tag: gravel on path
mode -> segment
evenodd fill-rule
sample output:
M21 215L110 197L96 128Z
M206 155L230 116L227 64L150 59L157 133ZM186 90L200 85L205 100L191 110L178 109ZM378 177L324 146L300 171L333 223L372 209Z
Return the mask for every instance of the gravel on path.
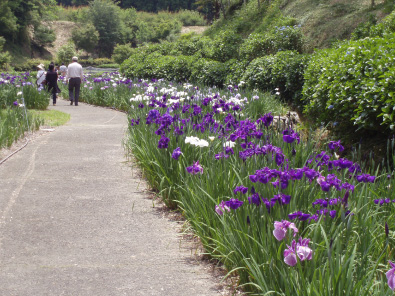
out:
M218 279L209 272L207 267L196 259L188 247L180 245L180 225L167 217L155 208L138 170L127 162L122 144L127 125L127 117L123 113L80 103L79 106L70 106L68 101L59 100L55 109L71 114L71 120L65 125L34 139L31 143L0 166L0 295L8 296L41 295L131 295L202 296L222 295L223 291Z

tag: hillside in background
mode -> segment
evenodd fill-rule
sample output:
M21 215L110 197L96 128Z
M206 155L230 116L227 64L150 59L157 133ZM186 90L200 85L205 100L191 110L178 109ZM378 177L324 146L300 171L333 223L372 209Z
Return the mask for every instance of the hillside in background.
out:
M371 8L371 0L272 0L269 5L267 1L250 0L247 4L243 4L243 1L237 1L228 8L224 18L217 20L206 34L213 37L220 32L226 30L233 30L238 33L243 37L247 37L251 33L261 33L273 30L275 26L300 25L303 33L306 38L308 50L315 48L329 47L334 41L348 39L359 24L368 22L370 20L375 19L379 21L389 14L393 8L393 4L387 4L387 0L375 0L375 6Z

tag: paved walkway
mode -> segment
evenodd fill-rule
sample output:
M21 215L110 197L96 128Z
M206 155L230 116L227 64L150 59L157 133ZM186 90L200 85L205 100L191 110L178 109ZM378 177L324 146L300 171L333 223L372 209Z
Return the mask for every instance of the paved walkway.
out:
M22 150L0 166L0 296L85 295L142 295L189 296L220 295L216 281L202 265L195 262L190 250L180 247L178 224L165 217L156 209L152 207L153 203L144 190L146 186L138 171L125 162L124 151L121 143L127 126L126 114L81 103L77 108L61 100L54 108L71 114L70 122L54 131L38 137Z

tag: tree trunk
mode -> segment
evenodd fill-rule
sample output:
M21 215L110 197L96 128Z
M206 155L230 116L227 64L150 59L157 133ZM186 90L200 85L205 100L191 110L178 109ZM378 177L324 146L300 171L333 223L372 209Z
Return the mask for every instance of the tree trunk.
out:
M371 0L371 7L373 8L375 5L375 0Z

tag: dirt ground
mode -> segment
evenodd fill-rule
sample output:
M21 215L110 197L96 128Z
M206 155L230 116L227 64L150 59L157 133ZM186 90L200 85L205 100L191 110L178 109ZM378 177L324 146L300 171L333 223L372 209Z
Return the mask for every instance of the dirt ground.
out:
M189 26L187 27L182 27L181 32L181 34L185 34L187 33L194 32L198 34L202 34L208 27L209 26Z
M72 31L77 25L76 23L68 21L54 21L46 23L54 30L56 37L56 39L53 47L49 47L45 48L53 55L51 56L56 56L57 51L71 39Z

